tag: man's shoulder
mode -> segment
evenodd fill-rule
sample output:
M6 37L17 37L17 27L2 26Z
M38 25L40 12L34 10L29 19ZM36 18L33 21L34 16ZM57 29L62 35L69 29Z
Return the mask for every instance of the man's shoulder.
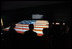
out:
M34 34L37 34L35 31Z
M30 32L28 31L23 32L26 34L27 34Z

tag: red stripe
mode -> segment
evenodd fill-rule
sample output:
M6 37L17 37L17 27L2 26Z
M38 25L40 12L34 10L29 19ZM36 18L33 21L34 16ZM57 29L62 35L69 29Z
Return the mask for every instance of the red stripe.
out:
M43 36L43 34L39 33L37 33L37 36Z
M22 31L15 31L18 33L25 33Z

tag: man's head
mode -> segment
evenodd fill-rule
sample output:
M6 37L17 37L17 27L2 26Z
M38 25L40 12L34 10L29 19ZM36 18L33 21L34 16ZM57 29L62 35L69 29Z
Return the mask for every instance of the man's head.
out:
M29 25L29 30L33 30L34 29L34 25L32 24Z

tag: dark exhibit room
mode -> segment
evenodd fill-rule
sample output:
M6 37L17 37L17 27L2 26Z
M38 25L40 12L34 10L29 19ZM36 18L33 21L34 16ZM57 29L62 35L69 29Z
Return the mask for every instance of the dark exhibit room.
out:
M1 1L1 48L71 48L71 1Z

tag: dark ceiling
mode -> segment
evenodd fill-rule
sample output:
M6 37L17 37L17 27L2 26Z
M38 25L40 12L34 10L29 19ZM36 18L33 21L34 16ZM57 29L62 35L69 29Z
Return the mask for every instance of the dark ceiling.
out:
M16 23L25 19L28 19L27 17L31 18L33 12L34 13L38 13L39 11L39 13L42 12L42 14L46 13L47 11L49 13L47 15L49 16L46 16L46 18L49 17L55 16L59 18L60 17L65 17L63 18L68 17L71 15L70 12L71 2L69 1L2 1L1 4L1 15L3 19L4 23L4 27L6 27L10 25L8 24ZM35 11L35 9L36 9L36 10ZM27 18L25 18L25 17L26 17ZM52 19L51 18L51 20L52 20ZM41 11L40 11L40 10L41 10ZM46 11L46 12L45 12L45 11Z
M2 1L1 4L1 9L2 11L6 10L10 10L22 8L31 7L35 7L41 5L39 6L44 5L49 5L60 4L64 4L65 5L66 4L67 5L71 2L69 1Z

